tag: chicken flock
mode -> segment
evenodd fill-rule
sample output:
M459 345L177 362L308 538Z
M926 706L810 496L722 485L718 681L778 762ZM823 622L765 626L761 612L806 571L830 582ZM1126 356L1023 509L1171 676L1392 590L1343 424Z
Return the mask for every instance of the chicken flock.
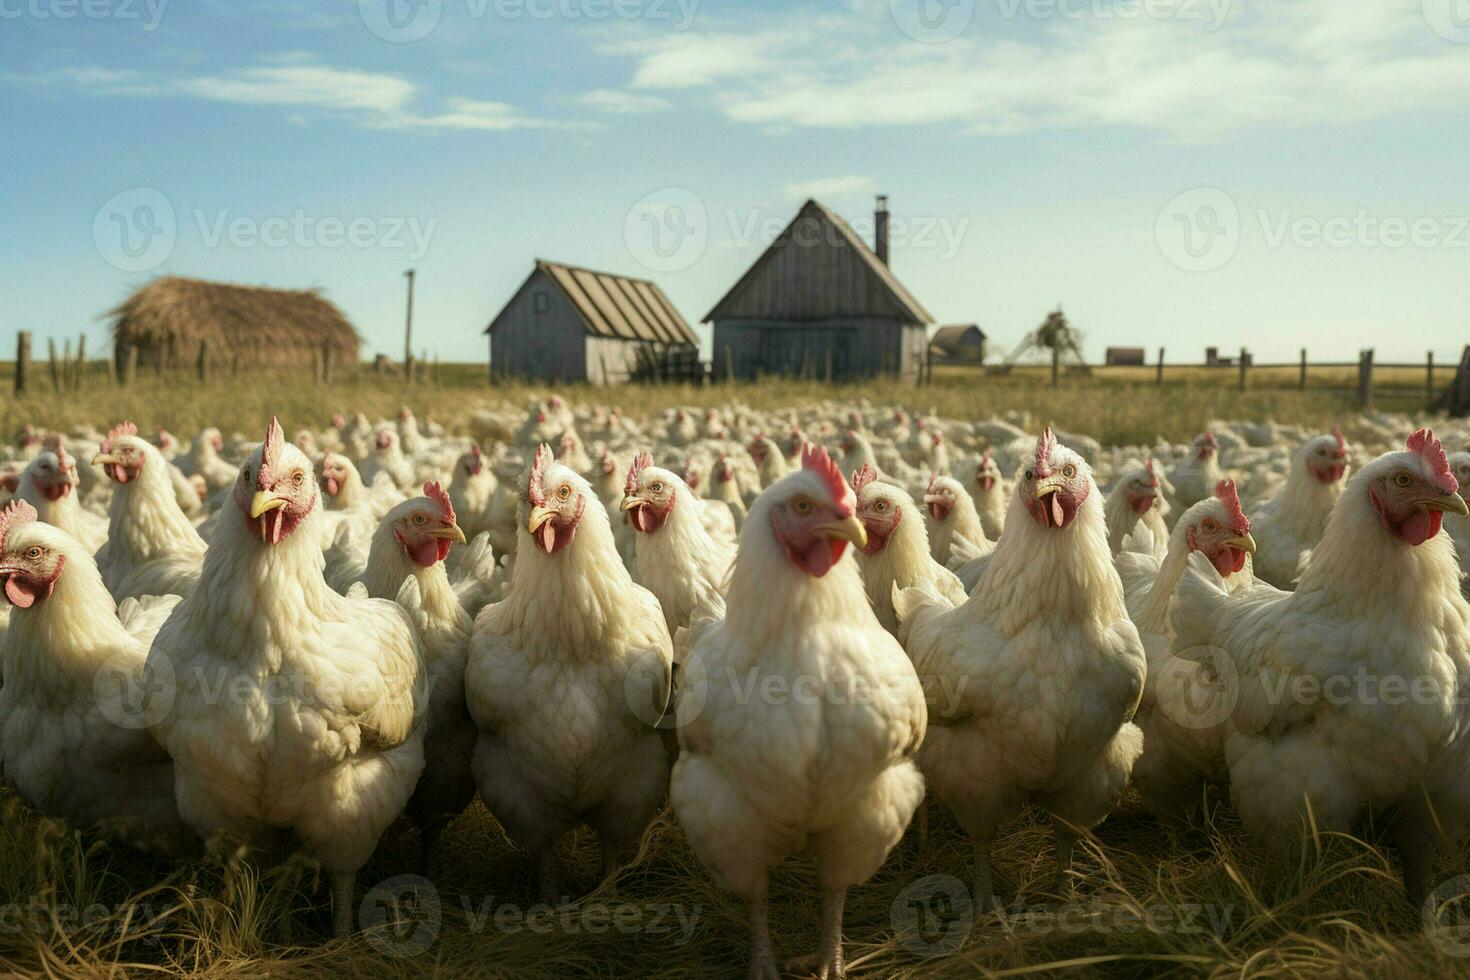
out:
M563 899L556 844L581 824L596 830L607 875L628 859L665 800L713 878L749 903L750 975L843 975L843 899L878 870L930 794L973 840L976 903L995 903L994 836L1028 804L1053 818L1058 892L1068 890L1074 844L1112 812L1130 785L1161 822L1187 822L1214 793L1229 799L1254 837L1284 847L1306 828L1386 834L1400 855L1409 899L1425 896L1434 859L1470 820L1470 607L1463 596L1461 556L1470 557L1470 453L1448 454L1434 433L1392 416L1354 419L1353 438L1269 423L1217 423L1186 446L1111 447L1016 416L966 422L865 404L762 413L739 403L642 419L552 396L522 410L477 408L447 429L404 410L392 421L338 416L327 429L287 435L273 418L259 441L206 428L187 442L121 422L108 431L24 432L0 453L0 664L0 773L34 809L139 848L185 858L222 838L315 860L330 882L335 933L352 931L356 874L399 819L418 827L425 873L433 874L442 829L477 796L535 863L542 900ZM766 920L768 871L800 853L815 858L824 915L814 955L778 961Z

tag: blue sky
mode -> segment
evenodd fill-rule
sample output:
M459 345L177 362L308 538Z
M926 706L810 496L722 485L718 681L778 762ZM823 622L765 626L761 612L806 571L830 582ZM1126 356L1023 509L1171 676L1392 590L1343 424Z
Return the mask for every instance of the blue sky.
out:
M1 206L10 243L0 345L17 329L104 344L104 312L153 275L165 273L326 291L364 333L369 351L400 352L405 268L417 268L416 345L453 360L483 356L481 331L540 256L655 279L692 322L702 317L809 195L868 229L874 192L889 193L895 217L894 269L941 322L977 321L1008 346L1061 302L1096 356L1106 344L1168 346L1172 357L1198 359L1205 344L1251 348L1261 360L1292 359L1300 345L1335 361L1373 345L1382 359L1456 358L1470 330L1470 0L836 0L786 3L759 0L0 0Z

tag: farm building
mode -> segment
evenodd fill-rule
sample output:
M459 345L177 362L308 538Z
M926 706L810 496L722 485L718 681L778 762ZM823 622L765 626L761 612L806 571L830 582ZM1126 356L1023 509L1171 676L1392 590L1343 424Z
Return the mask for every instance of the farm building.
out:
M976 324L953 324L939 327L929 341L931 354L936 357L951 361L980 363L984 361L987 350L987 336Z
M1105 364L1112 366L1141 366L1145 364L1145 349L1140 347L1107 347L1105 353Z
M814 200L808 200L791 222L704 319L713 324L713 364L716 377L754 378L766 373L838 380L884 374L917 381L926 361L931 315L895 276L889 266L887 199L880 196L875 220L875 250L868 247L845 220Z
M603 384L625 382L653 363L697 363L697 336L683 317L654 282L537 259L530 275L484 331L490 338L490 360L492 376Z
M137 349L137 365L148 368L188 368L198 365L202 344L210 367L310 367L327 347L333 364L350 367L358 362L361 337L339 309L316 290L292 291L205 281L179 277L160 277L140 288L107 315L113 318L114 352L120 367L130 348Z

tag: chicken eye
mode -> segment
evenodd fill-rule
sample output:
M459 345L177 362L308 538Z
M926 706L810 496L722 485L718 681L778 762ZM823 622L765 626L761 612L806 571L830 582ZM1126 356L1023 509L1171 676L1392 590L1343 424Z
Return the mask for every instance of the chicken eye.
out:
M427 518L425 514L421 512L418 512L413 515L413 522L417 525L422 525L427 522Z
M1393 479L1394 484L1400 488L1407 488L1411 486L1413 482L1413 478L1407 473L1402 472L1395 475Z
M242 467L241 474L241 482L245 484L250 484L252 477L250 466Z
M26 557L30 559L39 559L42 555L42 549L34 545L25 552Z
M293 473L292 482L296 487L302 486L304 479L304 475L302 471L298 470Z
M875 503L874 508L877 512L883 512L887 510L887 502L880 500Z
M1025 471L1025 478L1028 482L1034 480L1034 471L1029 469Z
M663 490L663 485L661 481L655 481L650 488L653 493L661 493Z
M1075 477L1077 472L1075 465L1071 464L1068 464L1063 467L1062 472L1063 476L1068 479L1071 479Z
M558 497L563 500L565 500L569 498L571 494L571 486L563 484L558 491Z
M803 498L799 498L793 501L792 507L793 511L799 515L805 515L811 512L812 506L810 502Z
M1217 522L1212 519L1206 519L1202 525L1204 530L1209 533L1215 533L1219 528Z

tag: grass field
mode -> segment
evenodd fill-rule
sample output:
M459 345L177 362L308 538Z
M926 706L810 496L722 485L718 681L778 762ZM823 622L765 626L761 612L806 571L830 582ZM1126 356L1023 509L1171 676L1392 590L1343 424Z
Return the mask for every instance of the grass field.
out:
M451 827L433 892L412 880L418 846L411 831L390 832L358 881L363 920L383 924L349 940L331 941L325 882L301 864L261 868L233 850L175 865L86 840L0 794L0 973L75 977L156 975L166 970L210 977L263 976L722 977L743 975L747 934L744 908L713 885L666 811L649 831L640 854L613 882L597 883L597 843L586 833L568 841L563 857L572 886L589 893L561 911L535 905L535 872L478 804ZM902 978L1084 974L1117 977L1470 976L1470 919L1455 902L1428 914L1406 903L1393 860L1359 840L1314 838L1286 861L1252 847L1225 808L1210 822L1171 836L1129 800L1079 855L1076 894L1068 899L1044 894L1052 873L1050 829L1037 817L1014 824L996 843L997 869L1013 883L998 914L968 907L970 845L944 812L930 803L931 841L925 852L911 831L876 878L849 897L846 932L851 977ZM850 406L898 404L967 420L1013 410L1117 444L1189 439L1211 419L1266 419L1320 427L1357 411L1353 369L1320 373L1304 391L1264 370L1243 393L1233 372L1178 368L1156 389L1150 369L1106 370L1050 387L1045 369L1024 369L1003 377L943 368L928 387L777 382L720 386L563 390L575 400L600 399L634 414L739 401L764 410L827 405L834 414ZM295 374L223 378L203 387L190 380L144 377L128 388L115 388L96 370L78 392L57 396L40 371L32 394L0 406L0 436L26 422L55 428L132 418L146 431L160 424L186 437L206 423L254 434L274 412L288 428L326 425L334 410L386 415L403 405L455 426L479 405L523 406L545 387L487 387L478 366L445 366L435 382L412 386L363 373L325 388ZM772 877L772 924L780 956L808 952L818 939L819 911L812 867L792 861ZM1422 375L1381 373L1380 409L1419 412L1423 407ZM1441 899L1470 891L1462 852L1439 868Z
M834 412L862 404L897 405L959 419L977 419L1017 410L1066 430L1090 434L1107 444L1152 444L1156 439L1187 441L1213 419L1274 420L1321 428L1358 412L1355 368L1314 368L1305 389L1298 388L1296 369L1256 369L1246 390L1238 390L1236 373L1230 369L1170 368L1162 386L1153 385L1153 368L1096 368L1089 376L1065 374L1057 388L1050 387L1048 368L1025 367L1000 376L969 367L937 368L932 383L922 387L885 382L848 385L782 380L701 386L633 386L605 389L560 386L570 398L602 402L637 416L676 406L704 407L738 401L766 411L829 403ZM44 371L35 370L29 395L4 402L0 412L0 435L9 436L24 422L61 429L79 423L101 425L129 417L147 432L160 425L185 438L205 425L251 434L274 412L288 429L327 426L333 412L360 410L374 417L392 414L406 404L418 414L452 424L477 406L500 404L520 408L549 388L522 384L488 385L482 365L441 365L435 381L406 386L401 379L379 377L365 370L324 387L301 372L214 378L204 386L187 374L160 378L144 373L129 387L111 386L101 365L91 363L81 389L58 397ZM1375 407L1381 411L1423 414L1427 403L1423 368L1377 371ZM0 364L0 390L9 390L13 365ZM1437 384L1448 385L1454 373L1449 367L1437 373Z

